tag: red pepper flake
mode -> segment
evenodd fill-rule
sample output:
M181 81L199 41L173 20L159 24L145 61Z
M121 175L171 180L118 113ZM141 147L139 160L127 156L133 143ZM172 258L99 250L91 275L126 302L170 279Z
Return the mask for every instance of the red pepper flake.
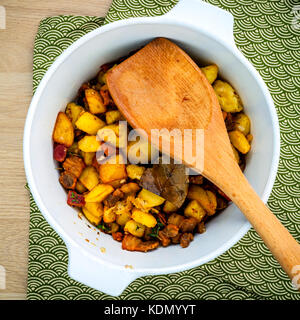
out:
M84 196L79 194L72 190L71 189L68 193L68 197L67 202L70 206L83 207L85 205L85 201Z

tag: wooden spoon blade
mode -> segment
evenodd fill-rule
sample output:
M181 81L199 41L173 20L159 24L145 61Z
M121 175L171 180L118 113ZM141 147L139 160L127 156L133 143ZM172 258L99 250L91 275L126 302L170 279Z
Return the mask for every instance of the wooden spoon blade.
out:
M180 128L206 128L211 119L213 104L219 106L212 88L205 76L190 57L174 43L164 38L157 38L148 44L132 56L111 70L107 76L107 82L109 90L117 106L134 128L140 128L144 129L148 132L149 128L165 128L169 130Z

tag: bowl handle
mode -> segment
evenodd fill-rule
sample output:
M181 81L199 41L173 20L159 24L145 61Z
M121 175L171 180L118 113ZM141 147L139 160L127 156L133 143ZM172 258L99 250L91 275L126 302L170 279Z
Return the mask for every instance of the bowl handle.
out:
M85 253L78 247L68 244L69 261L68 268L68 273L71 278L95 289L103 292L112 296L118 296L125 290L128 285L139 276L131 270L124 267L124 271L121 270L100 262L91 256Z
M178 4L170 11L162 17L173 17L177 20L187 22L199 27L207 32L231 45L235 45L233 33L233 28L234 20L232 15L228 12L213 5L211 5L200 0L180 0Z

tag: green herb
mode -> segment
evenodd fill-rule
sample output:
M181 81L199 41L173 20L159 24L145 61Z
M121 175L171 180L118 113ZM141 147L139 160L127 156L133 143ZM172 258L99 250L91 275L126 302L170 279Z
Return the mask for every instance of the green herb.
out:
M97 227L99 229L103 231L104 232L108 232L111 230L103 223L105 222L101 222Z
M161 223L159 219L157 219L157 223L155 227L153 227L150 234L149 235L149 236L157 238L158 237L158 233L164 226L165 225Z

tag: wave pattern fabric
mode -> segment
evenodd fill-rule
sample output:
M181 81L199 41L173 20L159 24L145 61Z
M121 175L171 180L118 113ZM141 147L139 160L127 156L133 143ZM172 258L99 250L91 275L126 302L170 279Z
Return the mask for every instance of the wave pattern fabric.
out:
M68 253L64 243L43 217L30 194L30 224L29 247L28 288L28 299L234 299L288 299L299 300L300 293L293 288L288 278L255 231L251 229L236 245L216 259L202 266L180 273L158 276L148 276L136 280L118 297L112 297L88 287L69 278L67 274ZM296 239L300 241L300 128L300 53L299 49L300 39L300 20L298 24L296 13L298 0L209 0L208 2L232 13L235 19L234 33L237 46L261 74L269 89L276 106L281 129L281 154L278 173L273 190L268 202L270 208L289 230ZM34 50L33 81L35 90L46 71L56 58L72 43L86 33L101 26L105 20L97 17L58 16L45 19L41 22L36 38ZM177 1L169 0L114 0L104 23L136 16L152 16L164 14L174 6Z

